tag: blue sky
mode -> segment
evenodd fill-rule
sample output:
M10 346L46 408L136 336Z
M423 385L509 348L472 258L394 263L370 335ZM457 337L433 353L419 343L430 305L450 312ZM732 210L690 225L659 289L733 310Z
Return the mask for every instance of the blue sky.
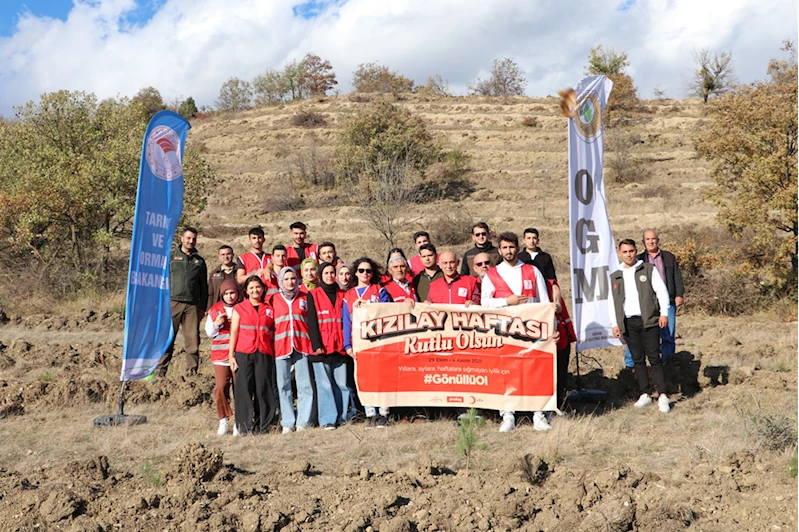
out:
M455 94L465 94L468 82L487 76L494 59L513 58L528 79L528 96L555 95L559 89L574 86L583 74L590 49L599 45L628 53L630 73L641 97L650 98L657 86L669 97L682 98L692 66L692 52L701 47L733 53L738 81L746 83L765 78L769 58L778 57L783 39L797 39L797 1L779 0L471 0L0 0L0 115L13 114L13 108L46 93L63 89L93 92L100 98L131 96L146 86L156 87L167 102L192 96L199 105L214 105L222 84L232 76L249 81L269 68L277 69L312 52L331 62L339 82L337 88L342 94L351 91L352 74L361 63L379 62L421 84L434 75L441 75Z
M69 14L74 6L74 0L0 0L0 36L9 36L13 34L20 16L29 13L36 17L46 17L66 21ZM161 7L165 4L166 0L136 0L137 8L125 14L122 21L138 26L146 24L157 11Z

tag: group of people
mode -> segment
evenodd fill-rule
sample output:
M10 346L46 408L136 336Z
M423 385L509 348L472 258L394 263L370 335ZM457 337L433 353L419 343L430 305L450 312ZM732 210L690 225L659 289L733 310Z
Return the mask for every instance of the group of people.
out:
M372 258L360 257L348 265L339 257L333 242L306 243L307 228L301 221L290 224L291 245L275 245L269 253L263 249L266 235L260 227L251 228L248 235L250 249L234 260L234 249L226 244L218 249L219 265L208 274L206 264L196 251L197 229L185 228L170 261L173 330L183 329L187 373L196 373L199 363L199 325L205 317L204 331L211 340L211 357L215 379L214 395L219 422L218 433L223 436L230 430L229 418L234 417L233 435L265 432L278 415L283 434L307 429L315 422L328 431L348 422L357 411L357 393L353 377L352 312L362 304L412 301L498 308L529 303L553 304L558 329L552 337L557 343L557 404L565 403L570 344L577 340L562 296L551 256L539 248L539 232L534 227L523 230L523 250L515 233L503 232L497 236L498 246L493 245L487 223L475 223L470 234L475 245L461 256L453 250L438 251L425 230L412 235L417 254L409 259L400 247L389 250L384 272ZM614 334L626 340L642 394L635 406L645 406L643 398L651 393L645 364L648 357L659 391L666 396L659 356L660 340L654 350L652 329L657 340L661 328L670 331L673 346L673 316L668 303L682 304L682 282L673 255L658 250L654 255L647 243L647 252L627 267L628 249L621 250L624 267L618 273L631 268L638 277L625 274L613 279L612 299ZM386 405L363 406L368 429L388 427L390 411ZM500 432L509 432L516 427L515 412L501 411ZM533 413L533 429L543 431L552 429L544 412ZM164 376L172 358L174 341L160 361L154 375ZM235 411L230 407L230 387L234 389ZM638 289L640 298L628 297ZM642 282L644 273L651 283ZM651 312L657 313L652 326Z

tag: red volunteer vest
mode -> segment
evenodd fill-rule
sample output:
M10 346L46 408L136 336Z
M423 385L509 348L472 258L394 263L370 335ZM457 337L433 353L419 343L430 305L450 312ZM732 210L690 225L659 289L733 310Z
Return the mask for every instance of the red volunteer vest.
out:
M521 295L533 298L537 298L535 267L527 264L522 264L522 293L516 295ZM493 298L506 298L514 294L499 273L495 266L487 271L486 275L488 276L494 286L495 290Z
M400 284L391 279L383 285L391 298L392 301L400 303L405 301L407 299L414 301L416 300L416 294L413 287L409 282L407 293L405 290Z
M468 276L458 275L452 283L448 284L445 278L438 279L430 284L428 299L431 303L446 304L463 304L467 301L471 301L473 293L477 284L476 279Z
M293 245L287 246L286 262L286 266L292 267L296 269L302 264L296 249ZM311 258L318 261L318 248L317 244L312 244L304 243L303 247L305 251L305 258Z
M307 322L307 295L299 293L290 304L279 294L272 297L272 303L275 318L274 323L275 329L274 342L276 358L282 358L290 355L294 349L300 353L308 355L313 353Z
M279 289L277 283L277 278L273 276L265 283L264 300L268 301L273 295L278 293Z
M260 259L252 250L239 257L245 267L245 274L248 274L254 270L261 269L272 263L271 255L264 252ZM261 275L261 280L268 284L269 279L265 276Z
M334 306L321 286L311 291L317 314L317 321L322 342L325 350L325 354L344 353L344 341L342 325L342 311L344 299L344 294L342 290L337 290L336 295L336 302Z
M234 311L240 316L239 329L234 351L249 354L259 351L264 354L273 355L273 343L271 329L274 322L274 313L272 307L263 301L259 304L257 312L248 299L234 306Z
M219 328L219 332L216 337L212 338L211 355L212 362L228 361L230 337L230 320L226 319L224 323ZM211 306L208 312L209 317L213 322L221 314L226 316L224 302L220 301Z
M370 284L360 298L368 302L379 302L379 295L380 285ZM348 305L349 312L352 313L354 307L353 306L354 302L359 299L357 288L352 288L345 293L344 298Z
M557 345L557 349L560 350L567 348L569 344L577 341L576 334L567 307L561 295L560 301L561 311L555 315L558 321L558 330L560 337ZM547 280L547 290L551 300L553 300L553 285L558 284L556 280Z

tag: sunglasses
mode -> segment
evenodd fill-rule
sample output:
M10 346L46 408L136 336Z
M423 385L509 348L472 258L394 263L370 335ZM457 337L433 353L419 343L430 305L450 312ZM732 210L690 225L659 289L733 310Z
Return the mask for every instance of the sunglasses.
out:
M474 236L478 237L487 236L487 233L485 232L480 232L478 233L474 233Z
M357 271L357 273L363 274L367 273L371 274L372 273L372 269L368 269L358 268Z
M474 262L475 266L483 267L488 266L490 265L490 261L486 261L484 262Z

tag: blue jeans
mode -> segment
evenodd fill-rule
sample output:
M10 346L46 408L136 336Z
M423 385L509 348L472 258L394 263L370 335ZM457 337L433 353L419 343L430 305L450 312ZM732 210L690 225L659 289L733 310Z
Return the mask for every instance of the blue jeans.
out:
M314 375L316 380L318 420L320 426L342 424L347 423L347 413L350 403L350 390L347 384L347 366L344 360L328 362L313 362Z
M307 358L295 351L290 356L275 360L280 409L281 425L285 427L294 428L295 424L304 427L309 426L313 401L313 389L310 377L310 366ZM291 381L291 367L293 363L297 388L297 414L295 419Z
M660 329L660 335L662 362L663 364L669 356L675 354L676 350L675 334L676 318L676 305L669 305L668 312L668 324L667 328ZM625 366L630 369L634 366L629 347L627 347L625 354Z

